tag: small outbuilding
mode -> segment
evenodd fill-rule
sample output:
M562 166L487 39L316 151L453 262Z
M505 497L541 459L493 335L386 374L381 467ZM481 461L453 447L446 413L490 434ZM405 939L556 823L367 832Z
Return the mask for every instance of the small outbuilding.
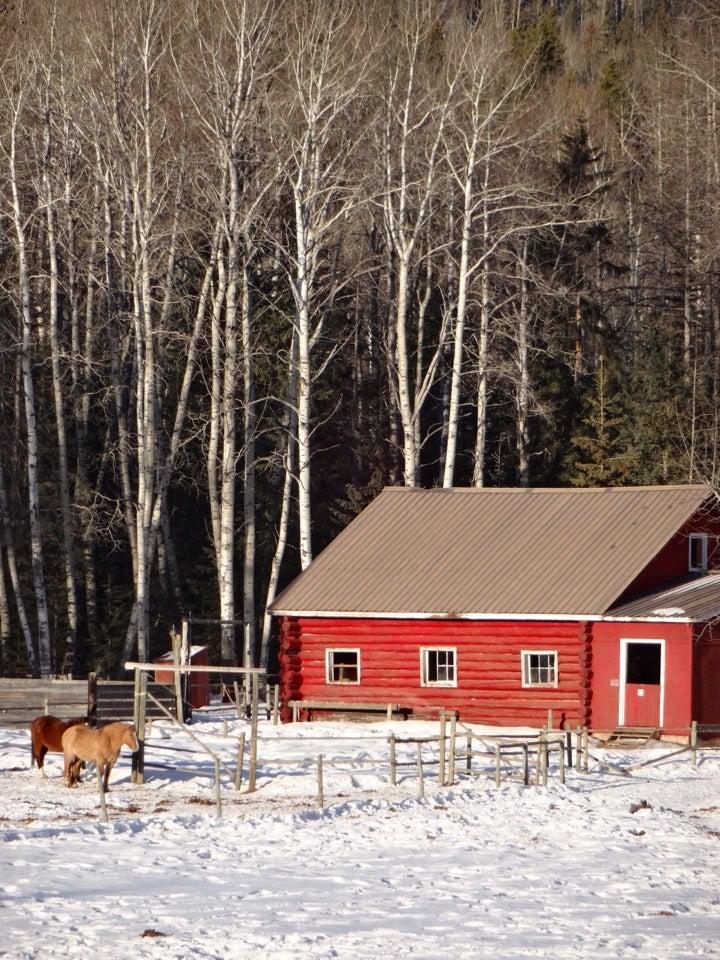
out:
M189 695L183 693L183 699L188 701L193 709L208 706L210 702L210 674L202 672L188 674L189 679ZM208 657L208 650L207 646L192 645L189 650L189 664L199 666L207 666L209 662ZM155 681L172 686L174 682L174 673L170 671L159 669L155 671ZM155 662L159 664L173 662L174 655L171 651L157 658Z
M275 600L271 612L280 619L281 699L347 703L398 703L418 716L435 714L439 708L456 710L462 719L498 725L543 725L550 708L557 722L587 725L596 731L642 726L668 734L686 734L689 722L720 723L720 509L710 486L545 489L470 488L432 489L387 488Z

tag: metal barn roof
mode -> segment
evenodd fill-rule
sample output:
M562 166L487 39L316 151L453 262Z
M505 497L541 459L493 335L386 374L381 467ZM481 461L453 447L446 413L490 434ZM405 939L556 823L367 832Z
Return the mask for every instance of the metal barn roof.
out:
M608 610L608 617L615 619L651 620L683 620L703 622L717 618L720 614L720 574L712 573L682 583L666 589L645 594Z
M276 599L270 610L276 614L450 618L583 616L601 616L670 539L713 492L707 485L607 488L456 488L448 489L386 488Z

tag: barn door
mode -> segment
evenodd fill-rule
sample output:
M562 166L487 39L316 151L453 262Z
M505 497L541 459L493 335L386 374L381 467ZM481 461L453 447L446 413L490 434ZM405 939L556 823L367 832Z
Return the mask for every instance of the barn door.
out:
M650 727L657 728L662 726L663 666L663 644L659 641L637 641L625 640L624 658L625 662L624 705L624 719L621 715L621 723L625 726Z

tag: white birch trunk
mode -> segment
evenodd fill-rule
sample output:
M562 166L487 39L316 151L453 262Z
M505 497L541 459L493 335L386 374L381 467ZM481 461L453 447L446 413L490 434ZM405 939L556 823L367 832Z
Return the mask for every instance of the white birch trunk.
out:
M38 644L38 668L42 678L50 677L52 671L52 659L48 607L44 571L38 475L38 446L37 425L32 367L32 326L30 284L27 260L24 216L20 205L16 161L16 138L18 117L16 112L11 126L10 169L12 212L17 242L18 268L21 296L21 317L22 321L21 356L27 443L27 466L31 553L31 563L37 614Z

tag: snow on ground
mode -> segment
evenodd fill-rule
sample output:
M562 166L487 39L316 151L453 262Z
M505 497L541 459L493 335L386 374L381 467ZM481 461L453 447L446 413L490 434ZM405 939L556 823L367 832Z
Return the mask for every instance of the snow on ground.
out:
M223 773L223 818L216 818L212 759L168 723L154 723L147 750L147 783L132 787L127 753L111 776L110 824L98 820L98 796L93 777L72 792L61 783L61 756L47 756L48 779L29 769L28 732L0 728L0 956L16 958L261 958L269 960L355 960L473 958L682 958L720 956L720 755L708 752L693 771L686 754L627 774L627 767L675 749L670 744L626 753L595 748L590 774L571 772L564 787L553 775L547 787L524 787L514 778L495 788L492 758L475 758L482 775L461 778L454 788L438 788L436 768L429 767L425 798L418 798L415 767L403 767L397 788L389 785L387 736L436 736L438 724L409 721L389 724L321 723L273 726L261 722L257 793L234 792L229 773ZM241 722L231 721L226 739L217 712L192 726L232 769ZM317 806L315 756L324 754L326 809ZM414 745L398 745L398 760L414 758ZM650 806L631 814L630 807L644 799ZM425 744L422 755L429 760L434 748ZM142 937L147 929L165 936Z

